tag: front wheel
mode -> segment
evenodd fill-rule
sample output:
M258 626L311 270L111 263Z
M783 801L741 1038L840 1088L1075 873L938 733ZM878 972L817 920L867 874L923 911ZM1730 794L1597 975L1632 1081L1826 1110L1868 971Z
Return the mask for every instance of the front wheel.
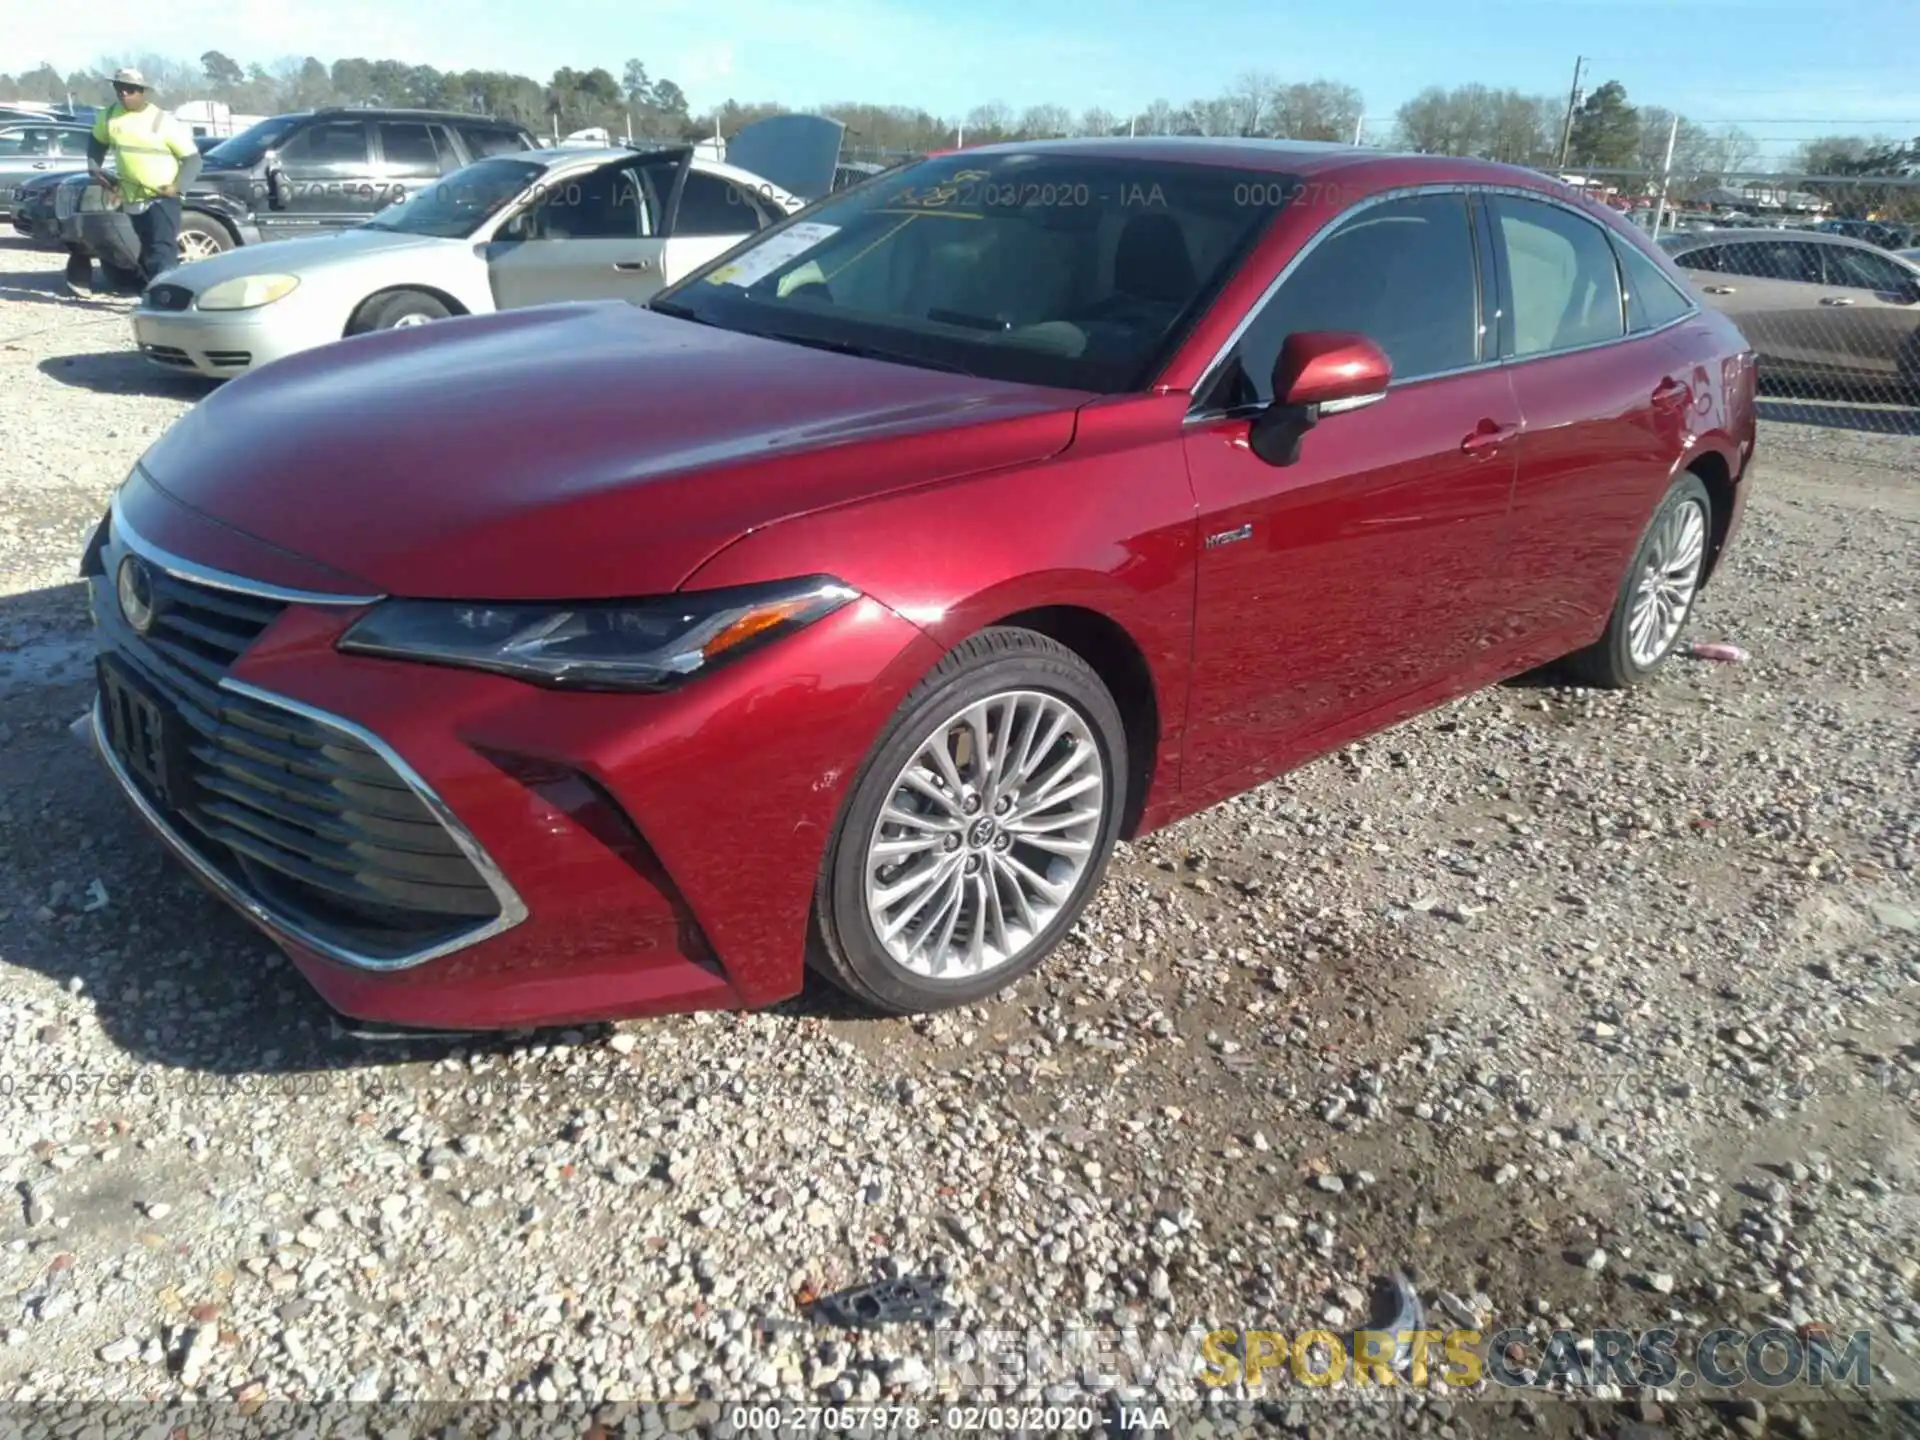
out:
M899 1015L941 1009L985 998L1030 972L1059 944L1097 888L1117 835L1127 785L1124 723L1107 688L1079 655L1035 632L1004 628L984 631L959 645L909 694L863 767L827 853L815 896L817 940L813 962L831 981L875 1009Z
M233 248L233 236L221 223L189 211L182 219L177 236L177 250L180 263L185 264L210 258Z
M1568 658L1567 667L1577 680L1604 688L1625 688L1646 679L1670 656L1690 614L1705 574L1711 523L1711 500L1703 482L1690 472L1676 479L1651 520L1629 565L1607 627L1598 642Z
M445 303L433 295L421 291L402 290L372 298L360 307L349 327L348 334L354 335L392 328L409 328L449 317L452 311Z

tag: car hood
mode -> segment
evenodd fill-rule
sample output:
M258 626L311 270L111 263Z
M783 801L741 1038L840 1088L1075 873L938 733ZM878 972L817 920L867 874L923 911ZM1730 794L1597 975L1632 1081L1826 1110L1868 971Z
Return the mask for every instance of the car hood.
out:
M320 234L244 246L180 266L169 279L197 292L215 283L234 277L281 273L305 275L321 268L355 265L372 257L410 250L429 251L470 246L470 242L362 228L350 228Z
M673 319L617 301L537 307L361 336L295 355L230 381L175 423L141 461L148 479L175 500L224 527L343 575L365 590L429 597L505 599L599 598L671 591L718 550L752 528L874 494L1051 456L1071 442L1076 409L1091 395L866 360Z

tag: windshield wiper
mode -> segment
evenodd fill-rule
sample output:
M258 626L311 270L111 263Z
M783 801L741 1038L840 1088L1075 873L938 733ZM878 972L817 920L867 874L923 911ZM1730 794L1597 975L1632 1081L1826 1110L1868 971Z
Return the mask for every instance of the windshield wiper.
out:
M977 373L955 362L931 358L912 353L895 351L851 341L798 335L786 332L767 331L757 333L774 340L865 358L956 373L978 378Z

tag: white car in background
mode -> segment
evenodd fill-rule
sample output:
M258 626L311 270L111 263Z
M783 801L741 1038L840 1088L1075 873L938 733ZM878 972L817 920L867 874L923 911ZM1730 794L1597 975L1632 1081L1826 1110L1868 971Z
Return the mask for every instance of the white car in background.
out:
M162 367L223 379L306 349L365 332L546 303L604 298L640 301L830 189L839 147L838 123L811 132L796 153L791 132L768 151L736 136L729 157L764 159L756 169L706 159L690 146L567 148L492 156L430 182L358 226L319 235L246 246L169 270L147 287L131 320L140 351ZM774 182L767 171L782 171L807 197Z

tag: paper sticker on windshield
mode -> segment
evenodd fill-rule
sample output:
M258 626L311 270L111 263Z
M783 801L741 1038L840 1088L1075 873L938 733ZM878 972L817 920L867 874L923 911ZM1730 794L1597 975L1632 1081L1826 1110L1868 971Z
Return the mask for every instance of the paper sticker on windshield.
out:
M706 276L708 283L747 287L832 237L840 227L818 222L800 222L772 236L732 263Z

